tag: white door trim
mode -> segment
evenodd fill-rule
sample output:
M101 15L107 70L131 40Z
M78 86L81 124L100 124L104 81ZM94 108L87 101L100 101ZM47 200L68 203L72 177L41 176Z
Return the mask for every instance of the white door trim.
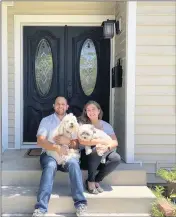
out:
M114 110L115 112L114 106L115 88L110 88L110 106L111 104L110 109L110 123L114 128ZM111 67L110 78L112 78L112 68L114 67L115 63L115 36L111 41ZM110 87L112 87L112 79L110 79Z
M104 20L111 19L115 19L115 15L59 15L15 15L14 18L14 35L15 63L15 149L18 149L23 148L23 92L23 30L23 26L27 26L31 25L38 26L62 26L66 25L77 26L101 26L101 25ZM30 145L30 147L35 147L37 146Z
M135 86L136 64L136 18L137 2L135 1L130 1L128 2L127 3L127 35L126 42L127 40L126 49L126 92L125 99L126 97L125 114L125 146L126 148L125 153L125 159L126 163L134 163L134 158L135 136Z
M13 2L9 2L1 2L1 16L0 18L2 22L1 23L1 64L2 78L1 76L2 81L1 90L2 96L1 101L2 99L2 108L1 112L2 120L2 144L2 151L5 151L8 147L8 31L7 26L8 28L8 22L7 18L8 18L7 14L8 6L13 6Z

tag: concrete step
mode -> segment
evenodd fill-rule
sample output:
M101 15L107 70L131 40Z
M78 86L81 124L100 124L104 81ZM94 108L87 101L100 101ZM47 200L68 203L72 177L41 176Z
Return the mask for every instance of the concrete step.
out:
M132 213L126 214L110 213L101 213L103 214L97 213L99 214L95 213L89 214L90 213L86 214L86 216L91 217L97 217L95 216L104 217L108 217L106 216L115 217L151 217L151 215L149 214L138 214ZM55 214L49 213L44 215L46 216L44 217L75 217L77 216L73 213L74 214ZM31 214L3 214L2 217L30 217L32 216L32 212Z
M151 205L155 198L152 192L145 186L111 186L107 185L102 187L106 190L102 193L97 195L92 195L85 192L84 193L88 201L88 213L109 213L128 214L132 213L141 214L149 214L151 209ZM32 213L34 209L34 205L36 202L37 187L2 186L2 213L23 213L25 214ZM51 213L61 214L68 213L74 213L75 211L71 197L70 188L61 186L53 187L53 192L50 199L49 208L48 212Z
M38 186L40 181L41 174L41 170L39 161L39 157L25 157L26 150L9 150L3 154L2 169L2 185L27 186ZM117 169L104 180L104 184L107 184L123 186L142 186L146 185L146 171L142 170L140 164L128 164L121 162ZM60 172L56 172L55 185L59 184L62 185L69 185L69 179L68 174ZM84 181L87 176L87 171L82 171Z
M104 179L103 182L105 184L109 184L119 186L142 186L146 185L146 172L144 171L133 171L129 170L125 171L121 170L116 170L111 174ZM29 171L3 171L2 174L2 185L27 186L39 186L41 174L41 170L31 171L27 170ZM70 182L68 173L65 173L58 171L55 178L54 185L58 185L58 184L62 185L66 185L68 186ZM82 171L83 178L84 182L87 177L87 171Z

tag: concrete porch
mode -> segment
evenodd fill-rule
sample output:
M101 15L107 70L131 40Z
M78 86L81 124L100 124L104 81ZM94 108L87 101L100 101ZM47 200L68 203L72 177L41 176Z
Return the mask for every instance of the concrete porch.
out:
M103 184L105 192L96 196L88 194L85 190L85 196L87 197L89 206L88 212L92 215L97 216L109 215L114 216L150 216L151 204L155 198L151 191L146 187L146 172L141 168L140 164L127 164L122 162L116 170L109 177L104 180ZM27 150L8 150L3 153L2 160L2 216L13 216L17 215L30 216L33 211L36 200L36 196L40 179L41 173L39 162L39 157L24 157ZM74 214L74 209L72 199L70 195L69 180L68 174L60 172L57 172L55 179L54 187L49 206L49 212L48 216L68 216ZM87 171L82 171L84 181L87 176ZM57 205L59 200L59 206Z

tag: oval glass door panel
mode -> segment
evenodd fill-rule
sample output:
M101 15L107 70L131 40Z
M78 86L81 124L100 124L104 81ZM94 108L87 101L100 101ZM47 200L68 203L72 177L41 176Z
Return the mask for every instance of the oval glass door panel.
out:
M80 80L82 88L85 94L86 95L88 96L92 94L94 90L96 84L97 76L97 55L94 43L93 42L91 39L87 39L84 43L81 50L80 59Z
M36 84L38 91L38 93L42 96L46 96L49 92L51 86L53 74L53 58L50 45L46 39L42 39L39 43L36 50L35 61L35 74Z

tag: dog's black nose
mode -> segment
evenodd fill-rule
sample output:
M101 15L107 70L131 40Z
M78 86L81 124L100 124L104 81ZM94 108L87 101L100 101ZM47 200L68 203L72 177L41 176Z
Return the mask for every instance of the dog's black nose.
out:
M70 125L71 128L74 126L72 122Z

